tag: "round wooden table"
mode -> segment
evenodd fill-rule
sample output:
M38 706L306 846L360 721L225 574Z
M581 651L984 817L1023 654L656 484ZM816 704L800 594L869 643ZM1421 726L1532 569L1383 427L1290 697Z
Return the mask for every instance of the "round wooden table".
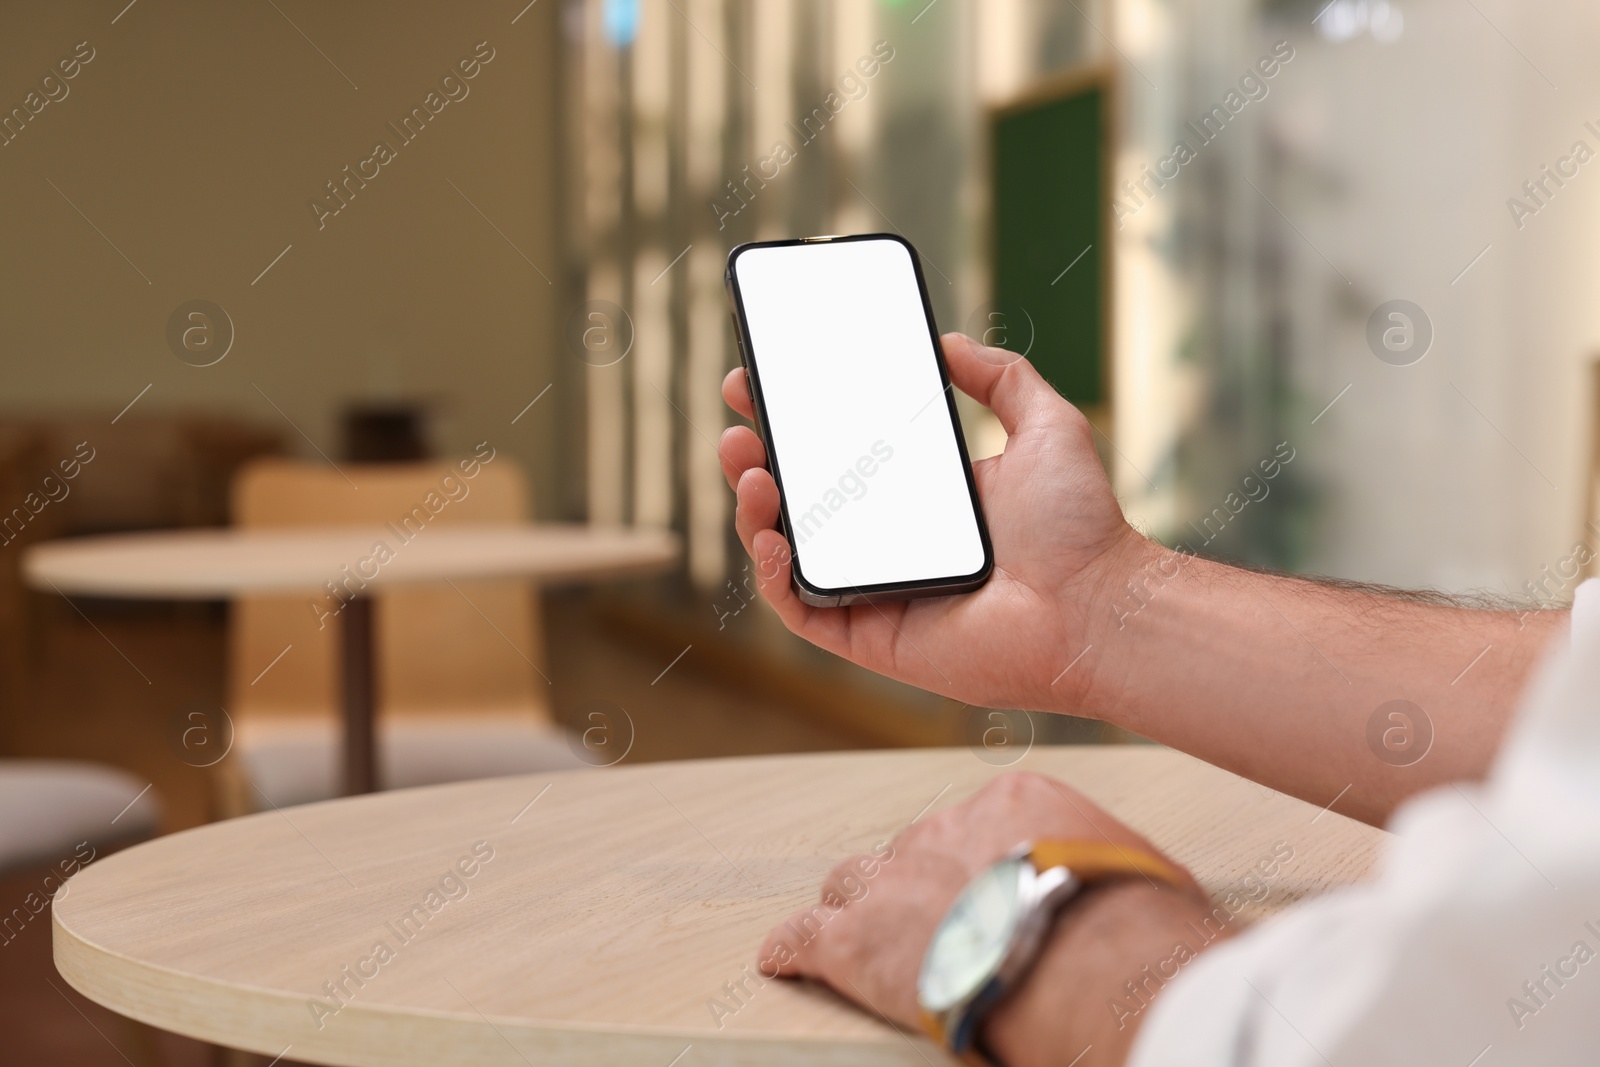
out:
M765 930L815 898L820 879L834 863L898 832L923 814L958 802L1000 771L963 748L770 757L638 765L481 781L336 800L231 820L162 838L108 857L77 874L53 904L55 961L63 977L86 996L134 1019L216 1043L294 1060L343 1065L697 1065L876 1064L924 1067L943 1060L931 1046L857 1010L821 986L761 978L754 957ZM1364 875L1384 834L1162 748L1127 746L1037 748L1018 763L1074 784L1191 868L1213 897L1256 915Z
M658 572L670 567L680 552L676 536L666 530L554 524L507 524L433 529L409 538L392 526L239 530L233 529L166 531L69 539L36 545L27 551L21 564L25 581L37 589L101 597L160 599L228 599L245 594L321 593L337 604L342 648L345 793L369 793L375 785L374 704L375 650L371 593L399 584L499 578L536 580L544 584Z

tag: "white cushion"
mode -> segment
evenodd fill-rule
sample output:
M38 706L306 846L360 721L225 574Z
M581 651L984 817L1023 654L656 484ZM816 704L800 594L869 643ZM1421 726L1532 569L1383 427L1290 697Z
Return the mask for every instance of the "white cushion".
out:
M398 716L377 722L377 776L379 789L391 789L582 767L564 731L525 716L476 716ZM237 727L234 751L253 787L251 801L258 809L288 806L336 797L342 793L342 724L326 717L286 717L242 722Z
M4 759L0 761L0 869L9 869L36 862L55 862L71 858L76 846L83 842L98 845L150 836L157 830L161 816L160 805L146 782L124 771L88 762Z

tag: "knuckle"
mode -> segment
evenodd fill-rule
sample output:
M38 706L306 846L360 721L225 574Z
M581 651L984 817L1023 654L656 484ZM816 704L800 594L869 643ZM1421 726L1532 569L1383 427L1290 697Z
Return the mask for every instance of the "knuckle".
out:
M865 858L861 853L842 860L829 871L824 881L825 885L834 886L842 884L847 878L853 877L856 870L858 862Z
M908 844L914 844L919 840L941 834L957 823L959 817L957 813L960 808L948 808L929 815L906 829L900 836Z
M983 794L991 796L1011 796L1016 794L1024 785L1030 772L1020 771L1008 771L997 775L989 781L983 789Z
M1080 446L1092 447L1095 431L1092 424L1084 413L1069 402L1062 400L1059 405L1061 427Z
M1052 781L1042 774L1030 771L1009 771L994 778L985 789L985 795L1001 801L1024 801L1053 794L1055 789Z

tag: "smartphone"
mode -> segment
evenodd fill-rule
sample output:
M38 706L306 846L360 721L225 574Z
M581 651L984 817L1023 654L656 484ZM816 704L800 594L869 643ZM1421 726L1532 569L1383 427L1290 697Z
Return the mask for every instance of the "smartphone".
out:
M993 556L920 263L911 244L895 234L867 234L740 244L729 255L726 280L736 336L769 466L781 498L781 528L791 548L793 585L804 603L825 606L962 593L981 587L992 571Z

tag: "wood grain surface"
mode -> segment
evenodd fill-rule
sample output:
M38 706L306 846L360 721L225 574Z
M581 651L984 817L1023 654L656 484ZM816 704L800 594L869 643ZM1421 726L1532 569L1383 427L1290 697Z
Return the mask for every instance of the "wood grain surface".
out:
M822 987L757 977L753 957L765 930L814 896L832 864L900 831L921 814L951 806L1004 770L965 748L789 756L637 765L460 784L344 799L236 819L157 839L92 865L73 878L54 905L55 958L62 975L85 995L127 1016L220 1044L326 1064L638 1064L647 1067L752 1064L893 1064L920 1067L944 1061L934 1048L854 1009ZM1034 748L1014 766L1050 773L1076 786L1192 869L1209 892L1257 915L1363 876L1385 834L1154 746Z
M24 579L35 588L95 596L176 599L223 599L246 593L314 592L345 579L344 567L375 585L491 578L531 578L547 583L663 571L678 557L678 539L667 530L558 524L511 524L424 530L409 540L393 525L319 529L165 531L69 539L34 546L23 558ZM374 551L381 542L388 552Z

